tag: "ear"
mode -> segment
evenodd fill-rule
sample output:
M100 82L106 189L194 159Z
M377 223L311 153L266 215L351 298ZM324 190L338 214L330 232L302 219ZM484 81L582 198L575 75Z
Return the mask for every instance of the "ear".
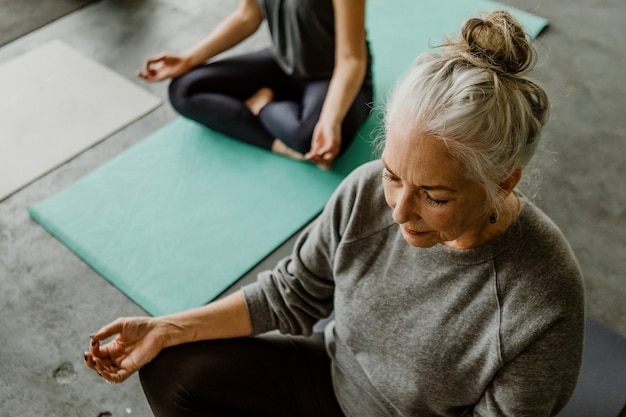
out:
M500 184L500 195L505 198L512 192L519 182L522 176L522 168L518 167L507 179Z

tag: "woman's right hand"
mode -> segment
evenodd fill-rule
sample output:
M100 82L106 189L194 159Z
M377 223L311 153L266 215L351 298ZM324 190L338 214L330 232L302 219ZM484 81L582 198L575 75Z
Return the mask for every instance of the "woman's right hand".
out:
M189 60L181 55L163 53L163 54L148 59L145 64L142 70L137 71L136 75L139 77L151 82L164 80L170 78L174 78L187 72L191 67L189 63Z
M87 366L95 371L107 381L115 383L122 382L152 360L163 349L166 337L166 333L158 320L154 318L144 317L120 318L107 325L91 336L89 351L84 353L84 359ZM110 341L102 345L101 343L111 337L115 337Z

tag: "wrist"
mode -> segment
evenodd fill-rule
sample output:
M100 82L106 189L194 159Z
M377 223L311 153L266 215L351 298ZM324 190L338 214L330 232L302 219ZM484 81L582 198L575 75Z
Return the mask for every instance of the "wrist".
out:
M340 128L343 121L343 118L335 111L326 111L322 110L318 122L319 123L325 126L335 128Z
M163 317L161 318L154 318L157 322L155 326L157 336L157 343L160 343L161 348L165 348L174 346L189 342L194 340L194 337L192 333L187 327L172 320Z
M179 56L180 60L181 60L182 66L185 72L199 65L202 62L197 62L198 60L194 53L190 52L185 53Z

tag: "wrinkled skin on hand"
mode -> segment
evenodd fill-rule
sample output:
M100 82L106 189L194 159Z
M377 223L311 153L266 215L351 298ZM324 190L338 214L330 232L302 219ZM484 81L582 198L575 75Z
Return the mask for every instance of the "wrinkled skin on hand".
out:
M155 319L140 317L138 318L120 318L101 329L91 336L90 350L84 353L84 359L87 366L95 371L104 379L113 383L120 383L153 359L163 349L163 334L158 330ZM114 338L106 343L101 343L110 337Z

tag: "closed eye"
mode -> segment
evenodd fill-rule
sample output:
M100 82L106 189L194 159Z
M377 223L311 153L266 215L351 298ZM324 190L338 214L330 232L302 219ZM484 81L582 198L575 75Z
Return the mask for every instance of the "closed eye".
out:
M387 169L383 169L382 174L382 176L383 180L388 181L396 181L399 179L396 177L391 175Z
M437 200L432 198L428 195L426 195L426 199L428 203L434 206L442 206L449 202L447 201L449 200Z

